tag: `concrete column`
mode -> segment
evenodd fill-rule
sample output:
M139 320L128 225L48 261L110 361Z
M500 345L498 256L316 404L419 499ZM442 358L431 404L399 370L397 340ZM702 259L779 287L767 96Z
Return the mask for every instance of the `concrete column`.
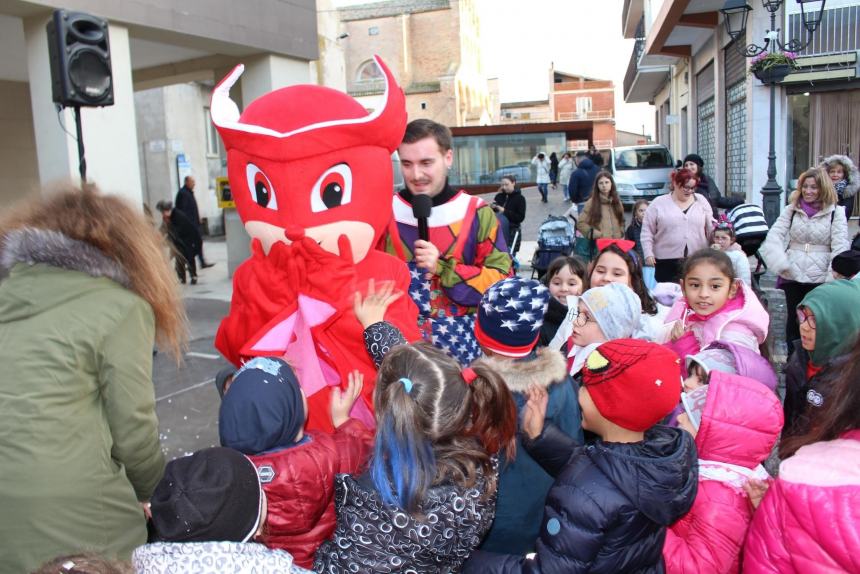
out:
M143 200L136 131L128 32L127 28L111 23L109 28L115 105L102 108L81 108L88 181L98 184L103 191L124 196L139 207ZM63 131L51 93L51 79L46 29L47 17L34 17L24 21L30 94L38 161L39 179L43 185L56 180L71 180L79 184L78 157L73 109L66 109L60 113L60 119L69 135Z
M245 63L245 70L241 78L241 83L243 106L247 106L255 99L274 90L291 85L308 83L310 79L309 65L307 61L269 54Z
M307 61L272 55L265 55L245 64L245 69L240 82L242 107L246 106L259 97L274 90L291 85L309 83L310 69ZM225 213L225 229L228 259L228 271L231 277L236 268L250 256L250 239L235 209L227 209ZM238 104L240 100L236 88L230 95ZM223 76L216 75L218 81Z

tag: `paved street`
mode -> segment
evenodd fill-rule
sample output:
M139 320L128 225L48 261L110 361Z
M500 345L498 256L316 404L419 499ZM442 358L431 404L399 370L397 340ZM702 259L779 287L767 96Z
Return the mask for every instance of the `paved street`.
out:
M215 373L229 363L221 357L214 348L214 339L218 324L229 309L230 283L227 277L226 258L226 244L222 241L206 241L206 257L217 265L200 272L200 282L197 286L183 285L185 303L191 331L189 349L181 364L177 365L175 359L166 353L160 352L155 356L153 372L162 446L169 460L218 443L217 423L219 399L213 383Z

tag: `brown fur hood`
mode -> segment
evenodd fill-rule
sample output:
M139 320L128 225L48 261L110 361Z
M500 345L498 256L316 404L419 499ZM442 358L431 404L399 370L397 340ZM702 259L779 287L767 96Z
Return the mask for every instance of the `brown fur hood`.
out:
M558 351L547 348L539 348L537 352L535 358L515 361L506 358L486 357L479 359L476 363L484 364L492 368L501 375L511 392L525 392L529 385L534 384L547 388L552 384L566 380L567 368L565 357Z
M103 277L113 280L126 288L130 289L130 280L121 265L93 245L70 238L63 234L53 230L28 227L23 227L8 232L2 241L0 248L0 268L5 276L16 263L24 263L28 265L43 264L69 270L82 272L96 278Z

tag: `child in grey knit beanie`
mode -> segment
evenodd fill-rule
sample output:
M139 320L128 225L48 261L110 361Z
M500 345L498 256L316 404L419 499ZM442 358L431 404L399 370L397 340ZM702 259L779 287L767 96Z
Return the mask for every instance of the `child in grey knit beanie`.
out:
M640 298L626 285L619 283L610 283L604 286L590 289L583 294L580 300L587 308L596 321L607 340L632 337L633 332L637 329L642 311Z

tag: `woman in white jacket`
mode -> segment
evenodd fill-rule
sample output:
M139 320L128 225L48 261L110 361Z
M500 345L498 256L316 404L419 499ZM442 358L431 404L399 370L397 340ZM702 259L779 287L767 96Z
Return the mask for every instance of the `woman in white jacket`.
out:
M550 172L551 166L550 162L546 157L544 153L540 152L532 159L531 164L535 167L536 173L536 182L542 198L541 201L547 204L548 188L550 181Z
M831 262L834 256L848 249L849 244L845 211L837 208L837 196L828 174L821 168L811 168L799 176L798 187L789 198L789 202L768 233L760 251L769 269L780 275L777 286L785 292L786 302L786 335L790 351L795 340L799 338L799 327L795 310L797 306L807 293L831 277Z
M558 180L562 188L564 198L567 202L570 198L568 188L568 184L575 165L570 153L566 151L559 163L559 173Z

